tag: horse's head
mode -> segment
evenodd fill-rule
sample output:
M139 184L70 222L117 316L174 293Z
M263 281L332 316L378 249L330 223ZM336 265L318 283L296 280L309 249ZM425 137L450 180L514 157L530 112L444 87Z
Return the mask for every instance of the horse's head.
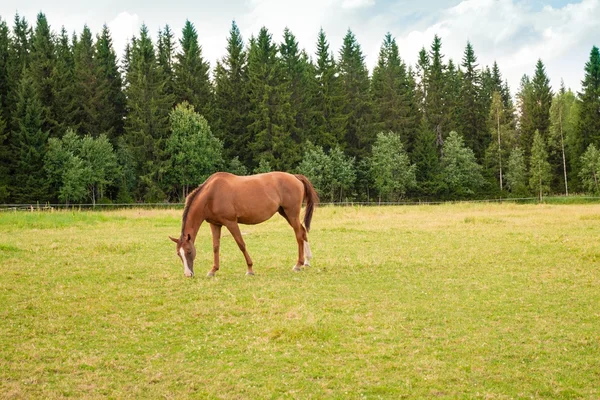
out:
M172 241L176 243L176 250L177 254L183 262L184 268L184 275L187 277L193 277L194 274L193 269L193 265L196 254L195 247L190 235L186 234L187 235L182 235L180 239L176 239L169 236Z

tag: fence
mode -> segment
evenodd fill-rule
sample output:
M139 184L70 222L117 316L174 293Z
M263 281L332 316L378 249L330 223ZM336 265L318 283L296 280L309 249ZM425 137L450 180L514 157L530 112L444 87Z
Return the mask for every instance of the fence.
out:
M48 203L42 204L0 204L0 212L35 211L74 210L80 211L87 210L97 211L133 208L164 209L182 209L185 203L127 203L117 204L111 203L107 204L103 203L90 204L86 203L76 204L52 204ZM507 198L467 200L427 201L414 200L410 201L384 202L375 201L365 202L356 201L340 202L333 203L329 202L323 202L319 206L329 206L344 207L363 206L367 207L376 206L410 206L429 205L483 203L539 203L538 197L522 197L520 198ZM542 203L552 203L557 204L574 202L581 203L600 203L600 197L586 196L553 196L542 199Z

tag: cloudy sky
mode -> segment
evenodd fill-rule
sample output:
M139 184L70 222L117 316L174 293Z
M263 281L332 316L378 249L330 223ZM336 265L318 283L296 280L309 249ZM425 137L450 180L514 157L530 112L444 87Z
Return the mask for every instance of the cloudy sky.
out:
M112 0L90 3L79 0L63 0L56 2L37 0L1 0L0 16L11 25L16 11L33 23L38 12L43 11L56 32L63 24L68 31L80 32L85 23L96 34L105 22L111 30L117 52L120 56L127 38L137 33L144 22L154 34L167 23L179 35L187 18L197 27L204 55L214 67L215 60L223 56L231 21L235 19L245 40L265 25L278 42L282 36L284 27L288 26L308 53L314 54L317 34L321 27L325 30L333 50L337 54L347 29L352 29L361 45L370 69L374 66L381 42L386 32L391 32L398 42L402 58L414 66L420 47L428 47L436 33L442 37L443 51L447 59L460 60L467 41L472 42L480 65L490 65L496 60L513 93L517 90L520 78L524 73L533 74L536 59L541 58L544 62L553 87L559 88L561 77L567 86L579 91L584 66L593 45L600 46L600 0L462 0L411 1L407 0L222 0L218 1L190 0L159 1L155 0Z

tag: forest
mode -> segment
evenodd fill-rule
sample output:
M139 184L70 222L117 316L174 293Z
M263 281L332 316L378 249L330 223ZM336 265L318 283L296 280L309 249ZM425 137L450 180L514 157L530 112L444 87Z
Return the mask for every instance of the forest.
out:
M440 36L420 51L416 65L406 65L395 39L390 32L383 38L376 66L370 72L355 34L348 29L340 49L332 49L323 30L319 31L315 54L307 54L289 29L275 36L264 27L245 40L234 21L229 32L225 55L213 64L203 56L201 41L192 22L187 20L179 37L166 25L159 30L155 41L145 24L128 43L123 54L117 55L107 25L95 36L86 25L80 33L52 29L44 13L39 13L34 24L17 14L11 27L0 16L0 204L183 202L187 194L217 170L243 175L275 170L306 174L316 187L323 202L368 201L417 201L542 196L550 194L600 193L600 51L592 46L579 93L549 81L542 59L525 74L513 94L498 65L479 66L473 46L467 41L461 61L445 58Z

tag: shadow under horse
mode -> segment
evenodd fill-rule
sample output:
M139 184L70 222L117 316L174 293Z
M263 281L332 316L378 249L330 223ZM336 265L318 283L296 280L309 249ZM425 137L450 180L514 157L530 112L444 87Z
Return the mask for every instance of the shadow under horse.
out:
M210 225L213 243L214 264L207 276L214 276L220 267L219 260L221 229L224 225L229 230L243 254L247 264L247 275L253 275L253 262L248 253L238 223L252 225L261 223L269 219L277 212L283 216L294 230L298 246L298 259L292 270L299 271L302 266L309 266L312 256L307 236L310 226L314 210L319 201L318 196L311 182L303 175L294 175L283 172L273 172L247 176L238 176L224 172L219 172L212 175L202 184L188 195L183 213L181 234L178 239L168 236L177 244L176 250L183 263L185 276L190 277L194 276L195 242L198 231L202 223L206 220ZM300 217L303 202L306 202L306 207L303 227Z

